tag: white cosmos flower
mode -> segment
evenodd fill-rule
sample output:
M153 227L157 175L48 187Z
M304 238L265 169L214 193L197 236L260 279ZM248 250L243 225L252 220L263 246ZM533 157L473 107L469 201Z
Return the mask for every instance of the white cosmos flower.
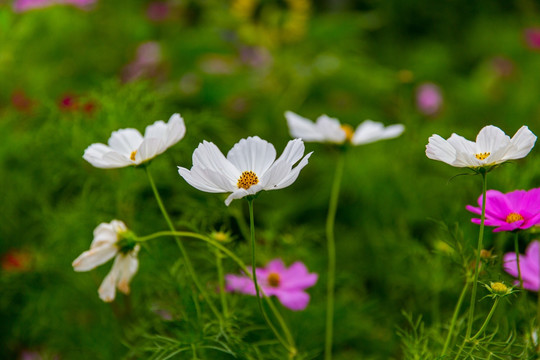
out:
M84 153L83 158L95 167L102 168L119 168L134 165L139 165L150 160L165 151L184 137L186 130L183 118L178 114L173 114L167 123L161 120L157 121L153 124L146 127L144 138L138 130L132 128L122 129L114 131L108 141L108 146L101 143L94 143L87 148Z
M432 135L426 147L426 156L431 159L442 161L456 167L462 167L477 168L487 166L492 166L510 160L523 158L530 152L534 145L537 137L529 130L527 126L522 126L511 139L502 130L494 126L490 125L481 129L476 138L476 142L469 141L463 137L453 133L447 141L438 135Z
M138 244L124 252L119 245L122 235L128 231L126 226L122 221L114 220L109 223L101 223L94 231L94 238L91 244L90 249L84 252L73 261L72 265L75 271L80 272L91 270L115 257L113 265L110 271L103 281L98 291L100 298L106 302L114 301L116 290L116 286L122 292L126 294L130 292L129 284L138 269L138 260L137 255L140 249Z
M384 139L388 139L398 137L404 130L403 124L397 124L386 127L381 123L367 120L357 126L356 131L349 125L340 123L338 119L328 117L327 115L322 115L314 122L298 115L288 110L285 114L290 132L291 136L301 138L305 141L310 142L327 142L341 144L348 140L354 145L362 145Z
M192 186L202 191L213 193L222 193L231 192L225 202L227 206L235 199L239 199L256 193L262 190L274 190L284 188L292 184L298 176L300 171L308 162L311 152L303 157L305 148L302 140L298 139L289 141L281 156L276 161L276 151L273 145L258 137L258 136L241 139L228 153L226 158L212 142L203 141L193 153L193 165L191 170L182 167L178 167L180 175ZM299 161L297 166L292 168Z

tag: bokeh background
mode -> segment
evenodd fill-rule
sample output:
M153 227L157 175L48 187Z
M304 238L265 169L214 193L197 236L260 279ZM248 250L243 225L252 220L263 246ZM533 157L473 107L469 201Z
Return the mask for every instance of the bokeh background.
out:
M288 109L313 119L323 113L355 126L365 119L407 126L400 138L349 149L336 223L338 263L334 347L335 359L400 359L405 355L398 329L408 327L405 312L422 318L428 328L443 332L463 284L463 273L446 241L455 236L467 247L474 247L478 231L464 205L475 204L482 187L478 176L455 176L465 171L425 158L424 151L428 137L435 132L446 138L454 131L470 139L484 126L492 123L512 135L522 124L540 134L540 4L536 1L430 1L264 0L72 1L49 4L45 1L4 1L0 3L0 357L4 359L130 359L165 358L182 344L204 341L204 329L198 328L191 287L172 239L160 239L148 244L140 253L140 270L133 280L131 296L118 295L112 304L102 303L96 291L110 264L87 273L74 273L70 263L89 246L95 226L119 218L140 236L166 228L143 171L138 169L98 170L81 159L85 148L93 142L105 142L115 129L130 127L140 129L177 111L186 119L187 137L151 163L159 190L178 227L207 234L214 230L230 231L235 241L227 245L249 263L249 247L245 239L246 202L237 200L227 209L223 195L198 192L177 175L176 166L191 167L191 153L203 139L214 142L225 152L240 139L255 134L273 143L280 152L290 138L283 113ZM300 313L281 308L306 359L321 358L324 331L326 250L324 224L337 153L331 146L307 143L306 148L315 153L292 187L262 194L255 203L259 265L279 256L288 264L300 260L320 276L308 308ZM500 167L488 180L488 187L502 191L533 188L540 185L540 155L536 147L526 159ZM249 326L262 323L253 298L234 294L229 297L239 338L236 351L271 333L248 333ZM217 285L214 253L201 243L187 242L189 252L209 289ZM485 243L497 255L485 279L510 281L500 268L500 255L512 248L508 235L487 233ZM503 330L516 327L522 336L529 321L513 311L510 303L494 316ZM233 359L229 354L208 349L208 359ZM227 272L239 272L233 262L224 261ZM522 250L533 236L529 234L519 239ZM182 352L171 358L192 358Z

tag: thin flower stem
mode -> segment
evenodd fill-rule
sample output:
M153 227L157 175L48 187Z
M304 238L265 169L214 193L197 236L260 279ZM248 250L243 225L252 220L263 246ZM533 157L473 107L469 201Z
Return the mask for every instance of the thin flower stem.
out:
M518 274L519 285L520 289L523 289L523 281L521 273L520 265L519 254L518 237L519 238L518 234L519 234L517 230L515 232L514 243L516 258L516 262L517 266Z
M450 325L448 333L442 352L441 356L445 355L451 340L454 328L464 299L469 285L469 281L466 281L455 308L452 319Z
M341 182L344 165L344 155L340 153L337 160L336 168L330 196L326 225L327 248L328 254L327 285L326 329L325 338L325 360L332 360L332 355L333 331L334 309L335 270L336 266L336 256L334 230L335 219L337 208Z
M204 241L223 253L233 260L240 268L242 272L243 272L253 280L254 278L243 261L236 255L224 246L205 236L196 233L188 232L166 231L162 231L143 237L139 237L135 240L138 242L145 242L157 238L167 236L172 236L174 237L179 236L188 238L192 238ZM284 320L275 306L269 297L264 297L264 298L272 312L282 327L286 335L290 340L290 347L286 343L281 336L277 336L282 345L286 347L290 354L296 354L296 351L293 338Z
M483 247L483 240L485 217L486 200L487 184L487 175L485 171L481 171L483 187L482 196L482 205L481 222L480 226L478 242L476 256L476 260L474 264L474 277L472 287L471 301L469 311L468 322L465 340L469 339L472 331L472 327L474 320L474 313L476 301L478 278L480 270L480 253Z
M255 241L254 213L253 208L253 199L248 199L249 210L250 220L250 232L252 252L252 277L254 285L256 291L256 295L259 307L265 321L271 330L273 331L277 338L287 350L291 351L290 346L289 346L291 338L288 339L289 345L282 337L277 330L270 320L264 309L261 296L257 278L256 269Z
M224 275L222 261L222 255L220 251L219 250L215 250L216 258L216 264L218 272L218 278L221 304L223 315L226 319L228 316L228 308L226 296L225 291Z
M175 240L178 247L183 257L186 268L194 283L200 293L220 323L220 325L223 321L221 315L209 297L207 293L197 277L196 273L193 268L192 264L185 248L179 236L175 236ZM171 231L175 232L176 230L164 206L161 198L155 184L152 176L147 165L144 168L147 175L159 207Z
M470 341L472 341L476 339L484 332L488 325L488 324L492 317L499 302L500 298L499 295L495 300L492 307L485 320L479 331L471 338L470 337Z

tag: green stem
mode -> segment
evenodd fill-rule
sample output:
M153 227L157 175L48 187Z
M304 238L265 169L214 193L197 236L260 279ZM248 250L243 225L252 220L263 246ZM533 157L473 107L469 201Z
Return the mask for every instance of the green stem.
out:
M443 348L441 356L445 355L451 340L456 321L457 321L458 315L467 291L469 283L470 282L466 281L455 308L452 319L450 325L448 334Z
M485 217L486 200L487 184L487 175L486 171L481 171L483 187L482 196L482 206L481 221L478 240L476 256L476 260L474 264L474 277L472 287L471 301L469 311L468 322L465 340L469 339L472 331L472 327L474 319L474 313L476 301L478 278L480 270L480 253L483 247L483 240Z
M226 319L228 316L228 308L226 296L225 291L225 282L222 261L222 255L220 251L219 250L215 250L216 258L216 264L218 272L219 289L220 293L221 305L223 313L223 315Z
M499 295L495 300L495 301L483 324L480 329L470 340L471 341L472 341L476 339L484 332L488 325L488 324L492 317L499 302L500 298Z
M261 313L264 319L268 326L274 333L276 337L286 349L290 351L290 347L277 330L270 320L264 309L260 292L256 271L255 239L254 213L253 208L253 199L248 198L249 211L250 219L250 231L252 254L252 277L254 284L258 305Z
M145 242L157 238L167 236L179 236L201 240L207 243L223 253L233 260L240 268L240 270L253 280L254 278L243 261L236 255L224 246L205 236L196 233L188 232L166 231L162 231L144 237L140 237L135 240L138 242ZM264 298L276 319L277 319L287 337L290 341L291 347L287 346L284 341L279 341L289 350L290 354L295 354L296 350L292 336L283 318L269 297L264 297Z
M521 273L520 265L518 239L519 238L518 234L519 234L517 230L515 232L514 243L516 258L516 262L517 266L518 274L519 285L520 289L523 289L523 281Z
M214 314L218 319L221 325L223 320L222 321L221 315L218 310L210 299L204 288L200 282L195 272L189 257L180 237L175 236L175 240L178 247L183 257L186 268L194 283L200 293ZM143 166L147 175L152 189L160 209L171 231L175 232L176 230L164 206L152 176L147 166Z
M336 256L334 230L335 219L337 208L341 182L344 165L344 154L339 154L337 161L335 173L332 187L330 197L326 223L326 231L328 258L327 281L327 297L326 320L325 345L325 360L332 360L333 329L334 309L335 270L336 266Z

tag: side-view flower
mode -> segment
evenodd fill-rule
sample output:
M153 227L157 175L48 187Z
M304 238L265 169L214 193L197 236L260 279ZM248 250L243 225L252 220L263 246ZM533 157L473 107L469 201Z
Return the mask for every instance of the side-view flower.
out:
M349 125L341 124L339 120L325 115L319 116L315 123L288 110L285 114L290 132L291 136L302 139L308 142L326 142L340 144L344 143L348 141L354 145L361 145L370 143L384 139L388 139L397 137L403 133L405 127L401 124L396 124L385 127L382 123L366 120L356 127L356 131Z
M528 245L525 254L519 254L519 266L524 288L533 291L538 291L540 286L540 280L539 275L540 265L539 261L540 257L539 253L540 249L540 241L533 241ZM518 276L517 257L515 252L505 253L503 260L504 271L517 278ZM513 284L518 285L520 281L516 280Z
M73 261L72 265L75 271L80 272L91 270L115 257L114 263L110 271L103 281L98 291L100 298L106 302L110 302L114 300L116 292L116 286L122 292L126 294L130 292L129 284L138 269L138 260L137 255L140 249L139 245L126 240L125 236L129 234L129 231L124 223L118 220L114 220L109 223L101 223L94 231L94 238L91 244L90 249L84 252Z
M183 138L185 134L186 130L183 118L178 114L173 114L167 123L161 120L157 121L153 124L146 127L144 138L138 130L131 128L121 129L113 132L108 141L108 146L101 143L94 143L87 148L84 153L83 158L95 167L108 169L111 168L119 168L134 165L139 165L152 159L158 155L164 152Z
M276 151L273 145L255 135L254 137L242 139L230 149L226 158L214 143L203 141L193 153L193 165L191 170L178 166L179 173L190 185L202 191L213 193L221 193L232 192L224 202L227 206L235 199L239 199L249 195L253 195L262 190L271 190L282 189L294 183L303 167L307 164L312 152L304 156L305 147L303 141L299 139L289 141L281 156L276 161ZM292 168L299 161L297 166Z
M495 226L494 232L507 231L512 231L518 229L526 229L531 227L540 222L540 188L536 188L528 191L522 190L517 190L504 194L496 190L488 190L486 195L485 226ZM478 215L482 215L482 203L483 199L481 195L478 199L479 208L467 204L466 209ZM481 224L481 218L472 218L471 221L476 224Z
M453 133L449 139L445 140L440 136L435 134L430 137L426 149L426 156L431 159L444 162L455 167L461 167L478 168L496 165L509 160L519 159L524 157L530 152L534 145L537 137L529 130L527 126L522 126L511 139L502 130L494 126L490 125L481 129L476 138L476 142L469 141L463 137Z
M314 286L318 279L318 274L314 273L309 273L305 265L301 262L296 262L287 268L281 259L274 259L268 263L265 268L257 268L256 271L258 283L260 288L265 295L270 296L275 295L284 306L295 311L304 310L308 305L310 298L309 294L304 290L310 287ZM256 292L253 280L247 275L238 275L226 274L227 287L227 291L242 293L255 296Z

